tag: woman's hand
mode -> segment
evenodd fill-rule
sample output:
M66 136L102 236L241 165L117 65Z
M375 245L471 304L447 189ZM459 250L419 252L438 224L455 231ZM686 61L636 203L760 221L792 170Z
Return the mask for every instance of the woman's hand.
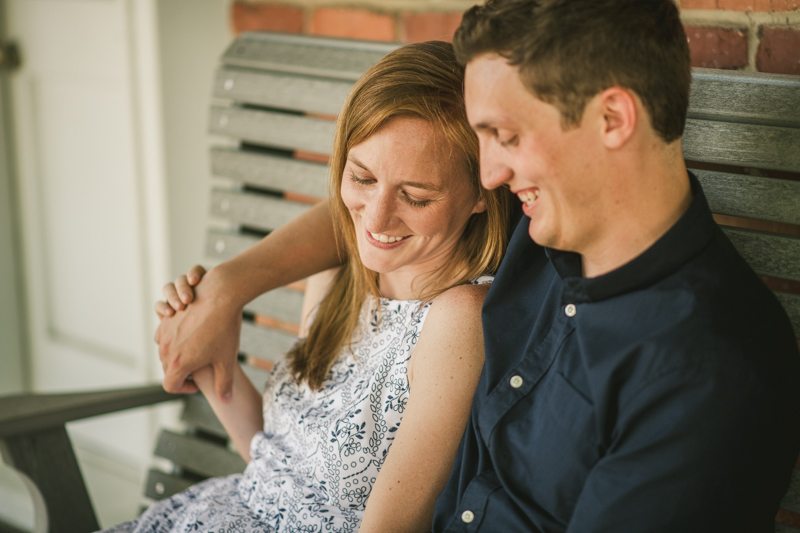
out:
M176 311L182 310L194 300L194 288L201 280L207 271L200 265L196 265L191 267L186 275L181 275L172 283L167 283L162 290L165 300L156 302L154 308L157 315L160 319L174 315Z

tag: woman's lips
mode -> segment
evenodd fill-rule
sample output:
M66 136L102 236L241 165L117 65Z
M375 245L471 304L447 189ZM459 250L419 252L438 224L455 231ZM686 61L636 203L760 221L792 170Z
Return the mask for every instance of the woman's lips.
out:
M391 249L401 245L405 242L408 236L391 236L383 234L376 234L365 230L367 241L374 246L381 249Z

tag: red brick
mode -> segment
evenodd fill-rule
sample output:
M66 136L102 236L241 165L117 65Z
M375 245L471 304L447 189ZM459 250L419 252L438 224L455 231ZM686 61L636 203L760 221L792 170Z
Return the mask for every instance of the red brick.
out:
M731 30L719 28L712 28L687 26L685 30L688 38L691 52L692 66L723 69L733 69L747 66L747 30Z
M253 4L238 1L232 4L231 13L231 19L234 31L237 34L246 31L268 30L289 33L301 33L303 28L303 10L299 8L273 4Z
M718 0L680 0L680 5L682 9L705 9L710 10L717 9Z
M441 40L451 42L455 31L461 23L462 15L459 11L459 13L405 13L402 18L404 30L403 41L408 42L418 42L432 40Z
M787 28L762 28L762 35L756 57L756 66L759 71L764 72L800 75L800 30Z
M800 0L718 0L718 5L719 9L723 9L739 11L790 11L800 9Z
M315 10L309 26L309 33L316 35L383 41L391 41L395 40L394 21L393 16L376 13L361 9L343 8L322 8Z

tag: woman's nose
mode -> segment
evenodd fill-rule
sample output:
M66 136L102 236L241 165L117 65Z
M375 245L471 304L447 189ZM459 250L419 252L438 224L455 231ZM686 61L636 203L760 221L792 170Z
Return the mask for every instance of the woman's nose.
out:
M377 233L390 229L391 223L396 206L394 195L389 191L377 190L366 203L363 217L366 229L372 232Z

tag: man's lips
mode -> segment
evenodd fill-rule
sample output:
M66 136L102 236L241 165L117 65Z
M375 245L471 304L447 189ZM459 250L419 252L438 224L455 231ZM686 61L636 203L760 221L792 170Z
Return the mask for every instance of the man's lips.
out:
M530 206L538 199L539 195L539 188L531 188L516 193L519 199L526 205Z

